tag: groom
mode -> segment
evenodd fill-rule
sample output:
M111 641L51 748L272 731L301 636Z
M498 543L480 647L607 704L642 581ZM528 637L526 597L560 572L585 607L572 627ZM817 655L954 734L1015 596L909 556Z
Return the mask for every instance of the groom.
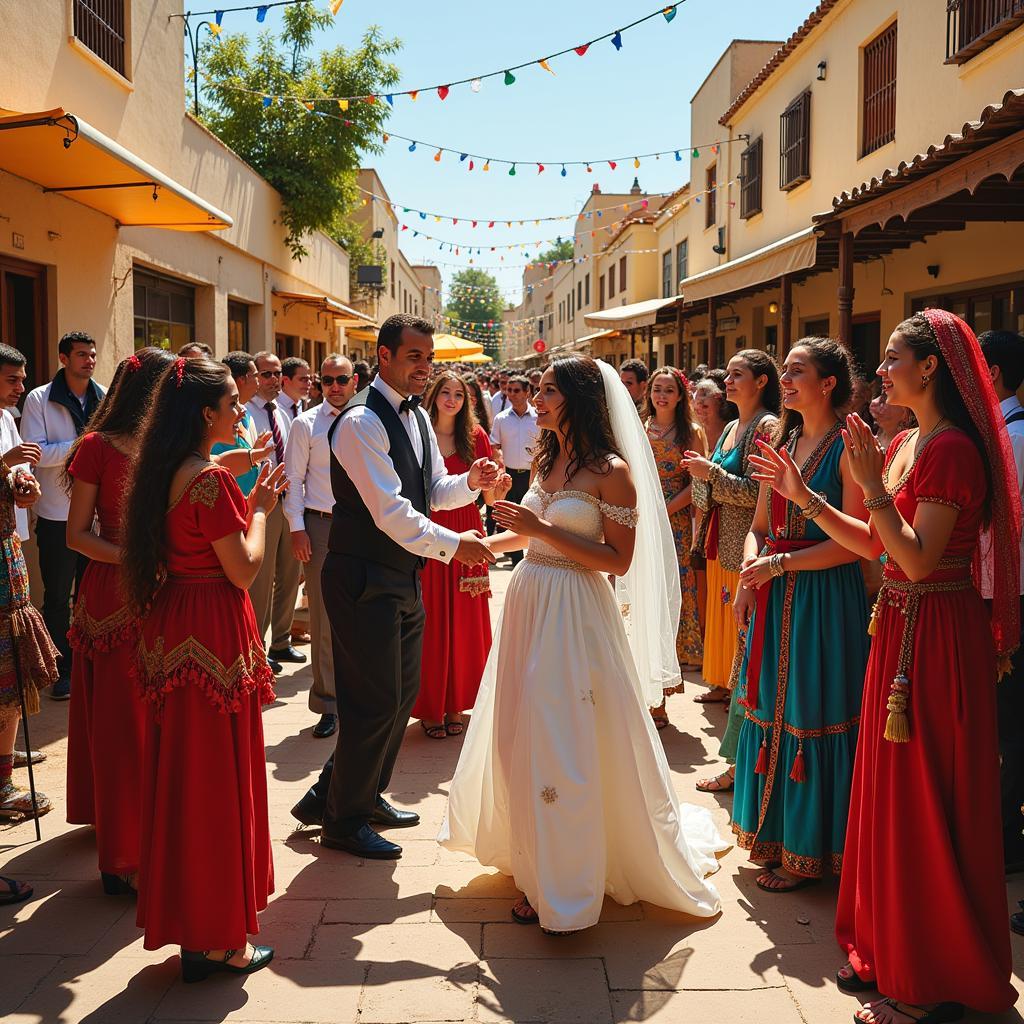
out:
M383 838L369 826L408 827L418 824L419 815L394 809L381 795L389 784L408 719L418 693L424 617L419 572L427 557L472 565L495 561L476 530L457 534L430 521L430 508L455 508L475 502L479 490L493 488L500 471L489 459L478 459L463 476L448 476L428 415L416 407L431 375L434 327L419 318L402 314L390 317L380 329L377 343L378 377L345 406L330 429L331 479L335 503L322 579L323 600L331 624L340 729L336 749L317 782L291 811L303 824L322 824L322 845L371 859L400 858L402 847Z

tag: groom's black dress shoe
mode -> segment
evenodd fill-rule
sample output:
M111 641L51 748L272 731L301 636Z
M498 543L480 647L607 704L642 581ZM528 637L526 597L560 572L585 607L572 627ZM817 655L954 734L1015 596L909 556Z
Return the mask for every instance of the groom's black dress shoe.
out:
M356 833L350 836L337 837L321 834L321 845L329 848L343 851L365 859L399 859L403 853L401 847L385 839L367 825L363 825Z
M389 827L413 827L419 824L420 818L417 813L398 810L381 797L379 797L375 808L369 820L372 824Z
M333 714L322 714L320 721L312 728L312 735L316 738L327 738L334 734L337 728L337 716Z
M325 807L324 802L310 789L291 810L291 815L304 825L313 826L321 826Z
M281 663L286 663L304 664L307 660L307 656L290 645L280 649L269 649L267 653L268 659Z

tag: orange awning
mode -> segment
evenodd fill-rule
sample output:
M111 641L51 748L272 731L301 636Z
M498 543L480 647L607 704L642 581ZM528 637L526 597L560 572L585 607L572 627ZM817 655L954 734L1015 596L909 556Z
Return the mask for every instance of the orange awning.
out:
M107 215L123 226L143 226L185 231L219 230L232 226L232 218L142 160L80 118L60 108L42 112L20 113L0 109L0 168L42 186L45 192L57 193Z
M300 304L310 306L321 312L328 313L334 317L335 322L343 326L362 327L375 326L373 318L327 296L317 294L279 291L275 289L272 294L285 302L286 307L293 304Z

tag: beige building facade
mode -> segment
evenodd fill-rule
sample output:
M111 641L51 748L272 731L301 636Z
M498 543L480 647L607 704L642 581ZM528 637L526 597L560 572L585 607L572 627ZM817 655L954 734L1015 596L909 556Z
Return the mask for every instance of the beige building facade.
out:
M5 5L5 66L0 91L0 334L29 355L32 385L44 382L57 369L56 342L66 330L87 330L98 342L98 380L109 380L118 361L145 343L176 349L189 340L206 342L219 356L231 349L270 350L317 360L328 351L345 347L345 328L369 322L349 307L349 263L346 251L320 232L305 239L308 256L295 261L285 245L279 193L185 111L185 71L180 0L128 0L112 6L112 24L96 25L81 0L53 0L44 4L17 3Z

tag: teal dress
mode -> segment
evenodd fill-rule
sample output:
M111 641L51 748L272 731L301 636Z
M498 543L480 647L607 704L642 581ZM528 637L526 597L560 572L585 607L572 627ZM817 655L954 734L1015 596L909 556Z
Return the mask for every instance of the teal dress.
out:
M760 590L735 698L745 707L737 751L733 827L739 845L756 861L780 862L785 869L805 877L822 877L841 870L864 678L869 648L867 605L863 577L858 561L827 569L787 573ZM773 492L769 496L768 551L795 551L828 539L814 521L804 520L796 507ZM805 462L802 473L811 490L824 493L831 506L842 508L842 485L839 468L844 447L837 425ZM792 453L798 435L792 434L789 444Z
M244 433L239 433L234 444L216 443L211 450L211 454L221 454L241 448L248 449L252 447L248 440L248 435L252 422L249 412L245 410L240 425L244 428ZM260 466L256 465L240 476L236 477L236 481L244 496L248 496L255 484L260 472Z

